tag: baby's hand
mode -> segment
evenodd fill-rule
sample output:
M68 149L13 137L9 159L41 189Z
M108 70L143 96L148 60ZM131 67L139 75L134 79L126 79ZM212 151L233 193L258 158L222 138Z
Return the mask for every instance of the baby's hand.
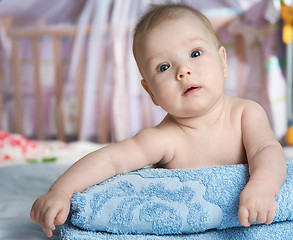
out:
M37 223L40 224L45 234L49 237L53 235L52 231L55 230L55 225L60 225L64 223L69 213L70 207L70 200L71 198L67 195L63 193L54 191L50 191L35 201L32 207L30 215L32 220Z
M239 219L241 224L246 227L250 226L250 222L255 222L269 224L273 221L277 207L275 196L274 192L270 186L259 181L249 181L242 192L240 196L239 211Z

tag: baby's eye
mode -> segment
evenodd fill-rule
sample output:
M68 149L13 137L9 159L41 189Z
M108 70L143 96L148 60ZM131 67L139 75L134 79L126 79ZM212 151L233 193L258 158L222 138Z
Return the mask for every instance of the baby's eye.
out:
M164 64L160 66L159 66L158 70L159 72L163 72L167 70L170 66L169 64Z
M202 51L198 50L196 50L191 53L191 58L195 58L200 56L202 53Z

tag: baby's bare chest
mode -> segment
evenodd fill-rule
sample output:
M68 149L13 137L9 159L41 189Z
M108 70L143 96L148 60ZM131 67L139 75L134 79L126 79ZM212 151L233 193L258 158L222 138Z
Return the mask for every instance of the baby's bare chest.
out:
M219 128L209 129L205 131L200 131L190 134L182 135L180 139L177 139L173 159L165 166L168 168L196 168L213 166L222 165L229 165L242 163L246 163L246 156L244 147L242 141L242 136L241 131L236 129L232 127L227 127L225 128Z

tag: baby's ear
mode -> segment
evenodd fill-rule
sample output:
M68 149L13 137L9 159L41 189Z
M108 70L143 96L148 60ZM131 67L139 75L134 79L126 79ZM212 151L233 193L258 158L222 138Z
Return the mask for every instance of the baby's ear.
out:
M219 51L220 56L222 61L223 70L224 74L224 78L227 78L229 74L229 71L227 61L227 57L225 48L222 46L220 46Z
M143 87L150 96L152 100L155 105L159 106L159 105L151 91L145 79L143 79L142 78L141 83Z

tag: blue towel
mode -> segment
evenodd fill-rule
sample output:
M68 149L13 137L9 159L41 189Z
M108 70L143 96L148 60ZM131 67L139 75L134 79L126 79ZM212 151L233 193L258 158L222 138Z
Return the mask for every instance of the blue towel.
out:
M248 228L241 227L238 217L238 210L239 196L249 177L247 165L222 166L192 170L143 169L114 177L100 184L89 188L83 193L76 193L72 200L71 216L68 224L63 227L62 234L64 239L72 233L95 234L101 234L99 239L103 239L102 235L119 236L119 234L136 234L136 236L154 234L158 235L173 234L188 234L194 236L205 234L212 232L224 234L228 233L233 235L233 231L244 233L252 231L246 229L262 229L276 231L291 226L288 231L292 232L293 208L293 162L287 162L287 178L276 199L278 207L274 221L276 223L269 226L263 225L258 225ZM206 231L210 229L227 229L220 231ZM94 231L90 232L81 230L77 228ZM93 233L99 231L105 233ZM201 234L196 233L205 232Z
M209 230L202 233L187 234L173 235L155 235L147 234L143 235L139 234L116 234L104 232L96 232L84 230L79 229L75 227L70 223L66 223L61 230L61 240L129 240L225 240L229 239L246 240L293 240L293 221L284 221L286 222L275 223L268 225L254 225L247 228L241 227L229 228L221 230Z

